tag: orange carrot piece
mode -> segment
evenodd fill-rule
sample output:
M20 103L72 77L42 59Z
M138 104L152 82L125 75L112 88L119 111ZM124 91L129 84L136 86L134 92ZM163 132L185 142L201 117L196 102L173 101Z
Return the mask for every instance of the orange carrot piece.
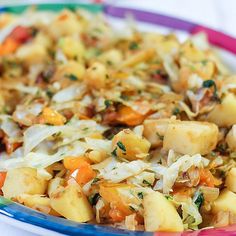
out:
M135 126L140 124L144 121L145 117L145 115L143 115L135 111L129 107L128 106L124 106L119 109L118 114L117 121L118 121L127 125L131 126Z
M0 190L3 186L5 181L6 176L6 172L0 172Z
M83 158L76 158L68 157L64 159L64 165L67 169L71 171L71 173L69 178L75 178L76 182L81 185L83 185L85 184L94 178L95 178L96 174L89 163Z
M19 47L19 43L13 39L12 38L8 38L1 44L0 45L0 56L2 56L15 52L18 47Z

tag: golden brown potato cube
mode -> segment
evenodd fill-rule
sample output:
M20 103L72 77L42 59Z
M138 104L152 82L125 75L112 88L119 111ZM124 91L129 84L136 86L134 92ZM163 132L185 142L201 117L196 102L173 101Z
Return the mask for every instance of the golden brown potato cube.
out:
M78 222L86 222L92 219L93 219L93 210L86 197L79 186L80 185L68 185L67 187L58 189L53 193L51 194L50 199L50 204L53 209L67 219L72 220Z
M47 181L44 179L37 176L37 170L32 168L18 168L16 169L8 170L4 184L2 188L3 193L4 197L9 198L15 198L20 195L23 194L44 194L46 190L47 186Z
M165 197L162 193L157 192L153 192L145 195L143 200L144 212L144 219L145 227L146 231L150 231L152 232L156 231L177 232L182 232L184 228L183 225L181 218L177 212L177 211L172 203L168 200Z
M228 190L224 190L213 204L212 208L212 212L215 213L222 211L229 211L233 213L234 214L236 214L236 194Z
M236 123L236 97L233 93L230 93L226 94L221 103L215 106L213 110L209 113L206 119L208 120L206 121L212 122L216 124L221 127L228 127Z
M162 145L163 143L163 139L168 126L170 123L174 122L173 120L169 119L159 119L157 120L145 120L144 123L144 129L143 134L146 139L151 143L152 147L157 147Z
M236 151L236 125L233 125L232 129L230 130L226 137L226 141L231 151Z
M87 69L84 75L84 80L87 85L91 88L98 89L105 88L106 86L107 81L109 78L108 76L106 67L101 63L97 62L95 62Z
M114 137L112 141L112 146L113 154L126 159L130 161L145 158L148 154L151 145L148 140L144 138L139 136L129 129L124 129L114 136Z
M190 154L188 155L198 154L198 153L203 155L208 153L213 150L216 146L218 138L218 128L215 124L206 122L188 121L181 121L171 124L169 124L164 137L163 143L163 147L166 151L172 149L176 152L183 154Z
M236 192L236 168L232 168L228 173L226 177L225 186L226 184L227 189L233 192Z

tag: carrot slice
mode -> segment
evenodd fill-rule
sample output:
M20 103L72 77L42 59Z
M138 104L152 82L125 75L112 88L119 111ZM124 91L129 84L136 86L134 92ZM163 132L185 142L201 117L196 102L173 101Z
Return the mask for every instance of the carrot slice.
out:
M124 124L131 126L135 126L140 124L144 121L145 117L145 115L143 115L135 111L129 107L127 106L123 106L119 109L118 114L117 121L118 121Z

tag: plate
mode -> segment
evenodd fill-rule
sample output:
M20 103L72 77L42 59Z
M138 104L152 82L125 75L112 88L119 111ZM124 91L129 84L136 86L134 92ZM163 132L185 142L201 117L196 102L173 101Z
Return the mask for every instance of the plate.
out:
M170 233L156 232L158 233L136 231L136 232L98 225L78 223L61 218L48 215L34 210L6 199L0 195L0 220L11 225L39 235L55 236L58 235L69 235L92 236L90 235L103 236L109 235L118 236L130 235L141 236L203 236L207 235L222 236L231 236L236 235L236 225L229 226L223 228L198 230L181 233ZM174 32L182 39L186 38L191 34L200 31L204 31L208 36L211 42L218 47L217 49L224 62L234 71L236 71L235 67L236 63L236 39L222 33L196 24L171 17L154 13L108 5L86 4L66 4L60 3L58 4L37 4L39 10L48 10L59 11L65 8L73 9L78 8L82 8L94 12L104 12L108 17L110 22L116 27L123 27L125 23L120 19L128 12L133 14L139 21L138 26L141 30L158 31L163 33ZM15 6L0 7L0 13L5 12L20 13L28 7L28 5L13 5Z

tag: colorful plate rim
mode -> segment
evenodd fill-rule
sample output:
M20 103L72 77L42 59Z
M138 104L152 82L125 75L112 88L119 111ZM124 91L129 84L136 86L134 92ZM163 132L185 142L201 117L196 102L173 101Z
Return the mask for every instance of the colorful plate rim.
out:
M117 236L129 235L142 236L149 236L153 235L158 236L204 236L208 235L221 236L236 236L236 225L221 228L209 229L179 233L174 233L158 232L154 233L150 232L134 231L124 230L106 226L78 223L61 218L48 215L31 209L0 196L0 214L13 219L60 233L68 235L76 235L87 236L96 234L96 236L116 235ZM59 11L65 8L73 9L78 8L82 8L95 13L98 12L103 12L107 15L120 18L125 16L127 12L132 13L136 19L140 21L159 25L171 28L185 31L191 34L196 32L203 31L207 34L212 44L227 50L236 55L236 39L228 35L203 26L176 18L160 14L129 8L125 8L102 4L104 5L96 4L60 3L43 4L37 3L38 10L48 10ZM0 6L0 13L5 12L20 13L30 5L24 4L25 5L9 6Z

